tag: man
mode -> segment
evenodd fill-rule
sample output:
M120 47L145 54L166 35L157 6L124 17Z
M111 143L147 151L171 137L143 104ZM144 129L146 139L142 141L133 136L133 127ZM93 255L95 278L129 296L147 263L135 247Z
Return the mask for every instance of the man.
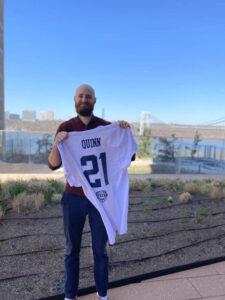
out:
M88 214L92 238L92 245L94 257L94 275L96 284L98 300L108 300L107 294L108 276L108 257L106 249L106 244L108 239L105 227L100 214L94 206L85 196L82 187L71 187L67 182L64 194L61 202L63 213L64 231L66 239L65 270L65 300L73 300L77 299L77 294L79 278L79 255L81 243L82 230L85 223L86 214ZM57 145L68 137L68 132L75 131L83 131L95 128L101 126L109 125L110 123L93 115L93 111L96 101L94 88L86 84L82 84L77 89L74 98L75 106L78 116L67 121L61 124L57 130L54 143L50 154L48 160L49 167L54 170L60 167L62 163L60 154ZM118 121L118 125L123 128L129 127L129 123L122 121Z

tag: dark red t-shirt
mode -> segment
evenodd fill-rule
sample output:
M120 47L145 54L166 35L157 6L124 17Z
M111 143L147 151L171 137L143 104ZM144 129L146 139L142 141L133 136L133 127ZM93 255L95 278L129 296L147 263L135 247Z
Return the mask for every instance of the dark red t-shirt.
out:
M68 132L75 131L83 131L93 129L101 125L102 126L103 124L103 126L111 124L111 123L100 118L93 116L88 125L85 125L78 116L67 121L62 123L58 128L56 132L56 136L58 132L64 131ZM71 187L67 181L65 189L66 192L78 195L84 196L84 193L82 187ZM48 160L48 165L50 169L54 170L58 169L61 165L61 164L57 166L52 166Z

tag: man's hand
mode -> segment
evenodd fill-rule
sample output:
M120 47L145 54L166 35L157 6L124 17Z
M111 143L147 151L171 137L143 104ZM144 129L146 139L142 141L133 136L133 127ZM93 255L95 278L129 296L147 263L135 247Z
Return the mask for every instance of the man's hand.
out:
M130 128L130 126L128 122L124 121L117 121L118 126L122 128L126 128L124 129L129 128Z
M68 138L68 132L62 131L60 132L56 135L54 143L56 143L56 144L60 142L61 142L67 138Z
M68 138L68 133L64 131L61 131L56 135L53 146L48 158L48 161L52 167L53 170L55 166L57 169L61 164L61 157L58 149L57 146L58 143L61 142L67 138Z

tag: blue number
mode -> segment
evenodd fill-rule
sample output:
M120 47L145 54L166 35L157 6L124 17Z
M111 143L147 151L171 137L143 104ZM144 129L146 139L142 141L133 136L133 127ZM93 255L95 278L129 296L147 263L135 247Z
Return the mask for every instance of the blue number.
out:
M107 185L109 184L108 179L107 170L106 157L106 153L104 152L105 153L101 153L99 157L102 161L102 164L104 176L105 184Z
M86 166L88 161L91 161L92 163L92 169L88 170L86 170L83 172L91 187L101 187L101 181L100 179L96 179L95 182L91 182L89 176L97 174L99 172L98 161L96 156L94 155L87 155L89 156L85 156L81 157L81 164L82 166ZM102 164L103 172L105 183L107 185L109 184L107 171L106 154L105 152L104 152L100 154L99 159L100 159Z
M96 179L95 182L91 182L89 176L92 175L97 174L99 171L97 160L97 157L94 155L88 155L90 156L85 156L81 157L81 165L83 166L87 165L87 162L90 161L92 162L92 169L88 170L86 170L83 172L86 178L91 186L92 187L101 187L101 183L100 179Z

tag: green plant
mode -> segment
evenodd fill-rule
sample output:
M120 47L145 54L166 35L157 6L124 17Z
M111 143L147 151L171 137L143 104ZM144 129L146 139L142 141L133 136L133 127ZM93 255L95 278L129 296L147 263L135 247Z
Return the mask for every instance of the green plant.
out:
M182 225L185 225L190 222L189 221L188 219L181 219L180 222Z
M7 208L7 204L5 203L1 203L0 206L0 219L6 214Z
M151 136L151 131L148 129L147 128L144 132L144 135L139 137L138 143L138 147L137 156L140 158L144 158L153 156L152 155L153 149L152 145L153 141L153 138Z
M48 185L49 183L50 187L54 189L55 193L60 194L62 194L64 191L64 183L61 182L56 180L48 180Z
M199 214L201 215L199 216L208 216L209 214L209 212L207 208L206 207L202 207L200 210Z
M195 211L194 214L194 219L196 224L198 224L200 219L200 215L198 211Z
M182 189L183 185L183 183L178 179L174 179L176 180L164 180L163 183L163 189L168 191L173 192L180 191Z
M52 187L48 187L48 188L43 190L42 193L43 194L45 199L49 204L53 204L52 198L54 190L53 191Z
M159 188L163 186L163 185L162 181L155 179L149 178L145 179L150 183L150 187L153 189Z
M7 189L10 196L10 199L12 199L19 194L28 190L28 183L25 181L20 180L18 181L8 181L6 184L6 189Z

